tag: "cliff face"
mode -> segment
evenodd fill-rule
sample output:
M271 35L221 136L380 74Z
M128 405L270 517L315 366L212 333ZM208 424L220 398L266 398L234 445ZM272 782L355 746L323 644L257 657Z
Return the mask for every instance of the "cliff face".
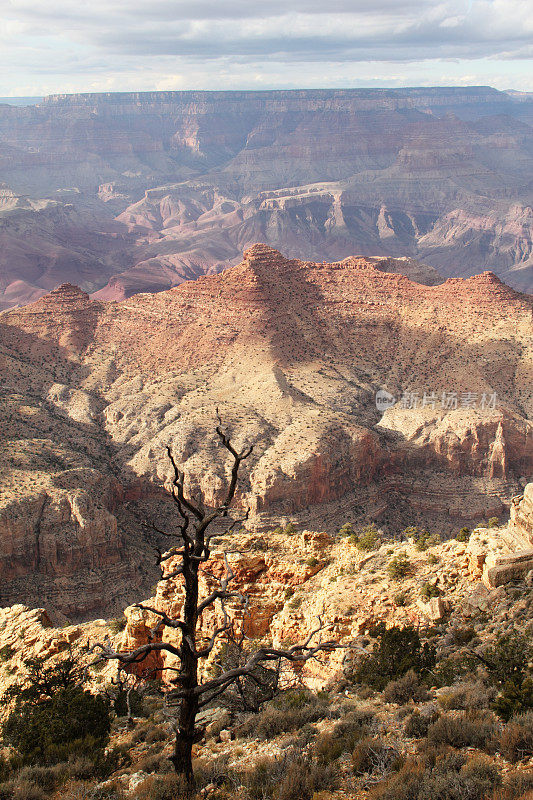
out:
M0 315L2 374L2 480L5 502L1 536L5 544L6 599L24 600L23 577L37 575L67 578L75 587L79 570L123 571L118 587L151 579L145 559L139 519L165 520L169 510L160 486L169 479L168 443L185 470L191 492L200 492L207 504L219 501L227 478L226 461L213 436L216 406L239 443L255 445L239 489L238 504L250 508L250 526L260 528L294 517L311 529L335 530L343 522L376 520L393 533L409 524L436 522L445 530L488 516L501 516L532 470L531 302L489 273L432 286L417 284L362 257L335 263L316 263L287 259L266 245L254 245L236 267L159 294L144 294L119 303L96 303L74 286L63 286L33 304ZM376 392L384 389L398 402L386 410L376 406Z
M5 185L0 187L0 309L27 302L67 280L104 299L122 299L140 291L159 291L237 263L243 249L260 240L293 256L329 261L357 254L416 258L437 268L445 277L471 275L489 267L518 289L531 291L532 244L531 191L523 176L532 173L533 102L485 87L459 89L345 90L266 92L176 92L94 94L50 97L36 107L0 106L0 165Z

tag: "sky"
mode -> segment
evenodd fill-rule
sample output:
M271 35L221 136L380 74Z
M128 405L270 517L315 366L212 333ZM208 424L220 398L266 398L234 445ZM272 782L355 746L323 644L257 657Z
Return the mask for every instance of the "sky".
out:
M264 0L119 0L0 0L0 96L10 97L97 91L135 91L197 89L237 89L491 85L500 89L533 90L533 17L530 0Z

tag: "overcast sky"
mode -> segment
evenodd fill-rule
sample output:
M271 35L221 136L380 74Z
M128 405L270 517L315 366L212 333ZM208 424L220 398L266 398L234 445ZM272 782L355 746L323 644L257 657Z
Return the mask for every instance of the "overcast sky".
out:
M38 95L61 92L205 88L209 89L442 85L482 84L533 92L533 0L264 0L119 0L0 0L0 96Z

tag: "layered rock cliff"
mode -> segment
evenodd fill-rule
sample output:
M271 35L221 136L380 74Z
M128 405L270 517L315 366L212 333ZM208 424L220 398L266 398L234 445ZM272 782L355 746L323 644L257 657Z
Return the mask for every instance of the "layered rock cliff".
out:
M170 474L165 448L169 443L186 472L191 492L199 492L208 504L219 500L227 478L225 458L213 439L216 406L238 442L255 445L239 490L238 505L250 507L250 526L273 526L280 517L300 519L307 527L334 531L344 521L376 521L392 534L408 524L437 522L443 530L491 516L501 516L532 473L531 382L531 302L489 273L432 286L418 284L360 257L333 263L316 263L287 259L263 244L248 249L241 264L224 272L156 295L144 294L120 303L96 303L75 287L65 286L28 306L1 315L3 485L7 511L0 536L16 557L16 574L9 572L4 591L6 600L25 600L24 574L67 578L73 588L84 585L78 569L122 571L117 596L134 573L138 586L152 579L140 522L169 516L163 486ZM48 531L37 567L36 520L44 502L40 529ZM397 402L385 411L375 403L380 389Z
M238 263L242 249L262 240L294 257L333 261L355 253L384 257L409 257L430 264L446 277L471 275L489 268L520 290L532 291L532 195L526 177L532 171L533 101L487 87L453 89L345 90L258 92L174 92L94 94L50 97L39 105L23 107L0 105L0 163L4 184L0 189L0 309L27 302L65 281L74 283L104 299L122 299L140 291L158 291Z

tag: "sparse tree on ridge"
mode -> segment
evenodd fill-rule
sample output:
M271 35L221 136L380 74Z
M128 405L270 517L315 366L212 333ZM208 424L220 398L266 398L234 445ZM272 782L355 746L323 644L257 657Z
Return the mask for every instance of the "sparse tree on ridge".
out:
M216 589L205 598L200 597L199 584L199 569L211 558L211 541L215 533L209 529L215 520L228 517L237 486L241 463L251 455L253 447L236 450L223 427L217 408L218 423L216 433L221 444L232 457L231 475L223 503L214 508L207 510L201 500L185 496L184 477L168 446L167 453L173 468L172 496L180 518L179 543L164 553L159 552L158 560L162 570L162 579L167 580L181 576L184 590L184 598L180 616L175 618L156 608L140 604L135 607L159 616L151 641L131 651L122 652L114 650L109 641L93 645L92 652L98 652L98 659L117 660L128 670L140 664L152 653L166 651L177 658L178 667L167 667L176 673L170 682L169 696L179 707L173 756L171 760L177 773L183 775L188 784L193 784L192 748L203 736L204 728L197 725L197 714L206 706L230 687L244 678L253 680L260 666L285 659L290 662L305 662L321 652L331 651L337 647L336 641L321 641L320 637L324 627L320 618L316 627L303 643L294 645L286 649L264 646L250 652L243 662L230 669L222 670L210 679L201 680L199 666L211 653L221 636L231 641L233 634L233 623L227 611L226 602L231 599L240 598L246 607L247 600L240 593L231 591L229 585L235 576L224 552L225 573ZM207 641L199 632L199 624L205 610L211 608L219 601L223 619ZM178 646L166 641L154 641L155 635L166 627L180 632ZM177 567L164 575L164 563L174 557L180 558ZM230 534L247 518L247 511L244 518L234 520L225 534Z

